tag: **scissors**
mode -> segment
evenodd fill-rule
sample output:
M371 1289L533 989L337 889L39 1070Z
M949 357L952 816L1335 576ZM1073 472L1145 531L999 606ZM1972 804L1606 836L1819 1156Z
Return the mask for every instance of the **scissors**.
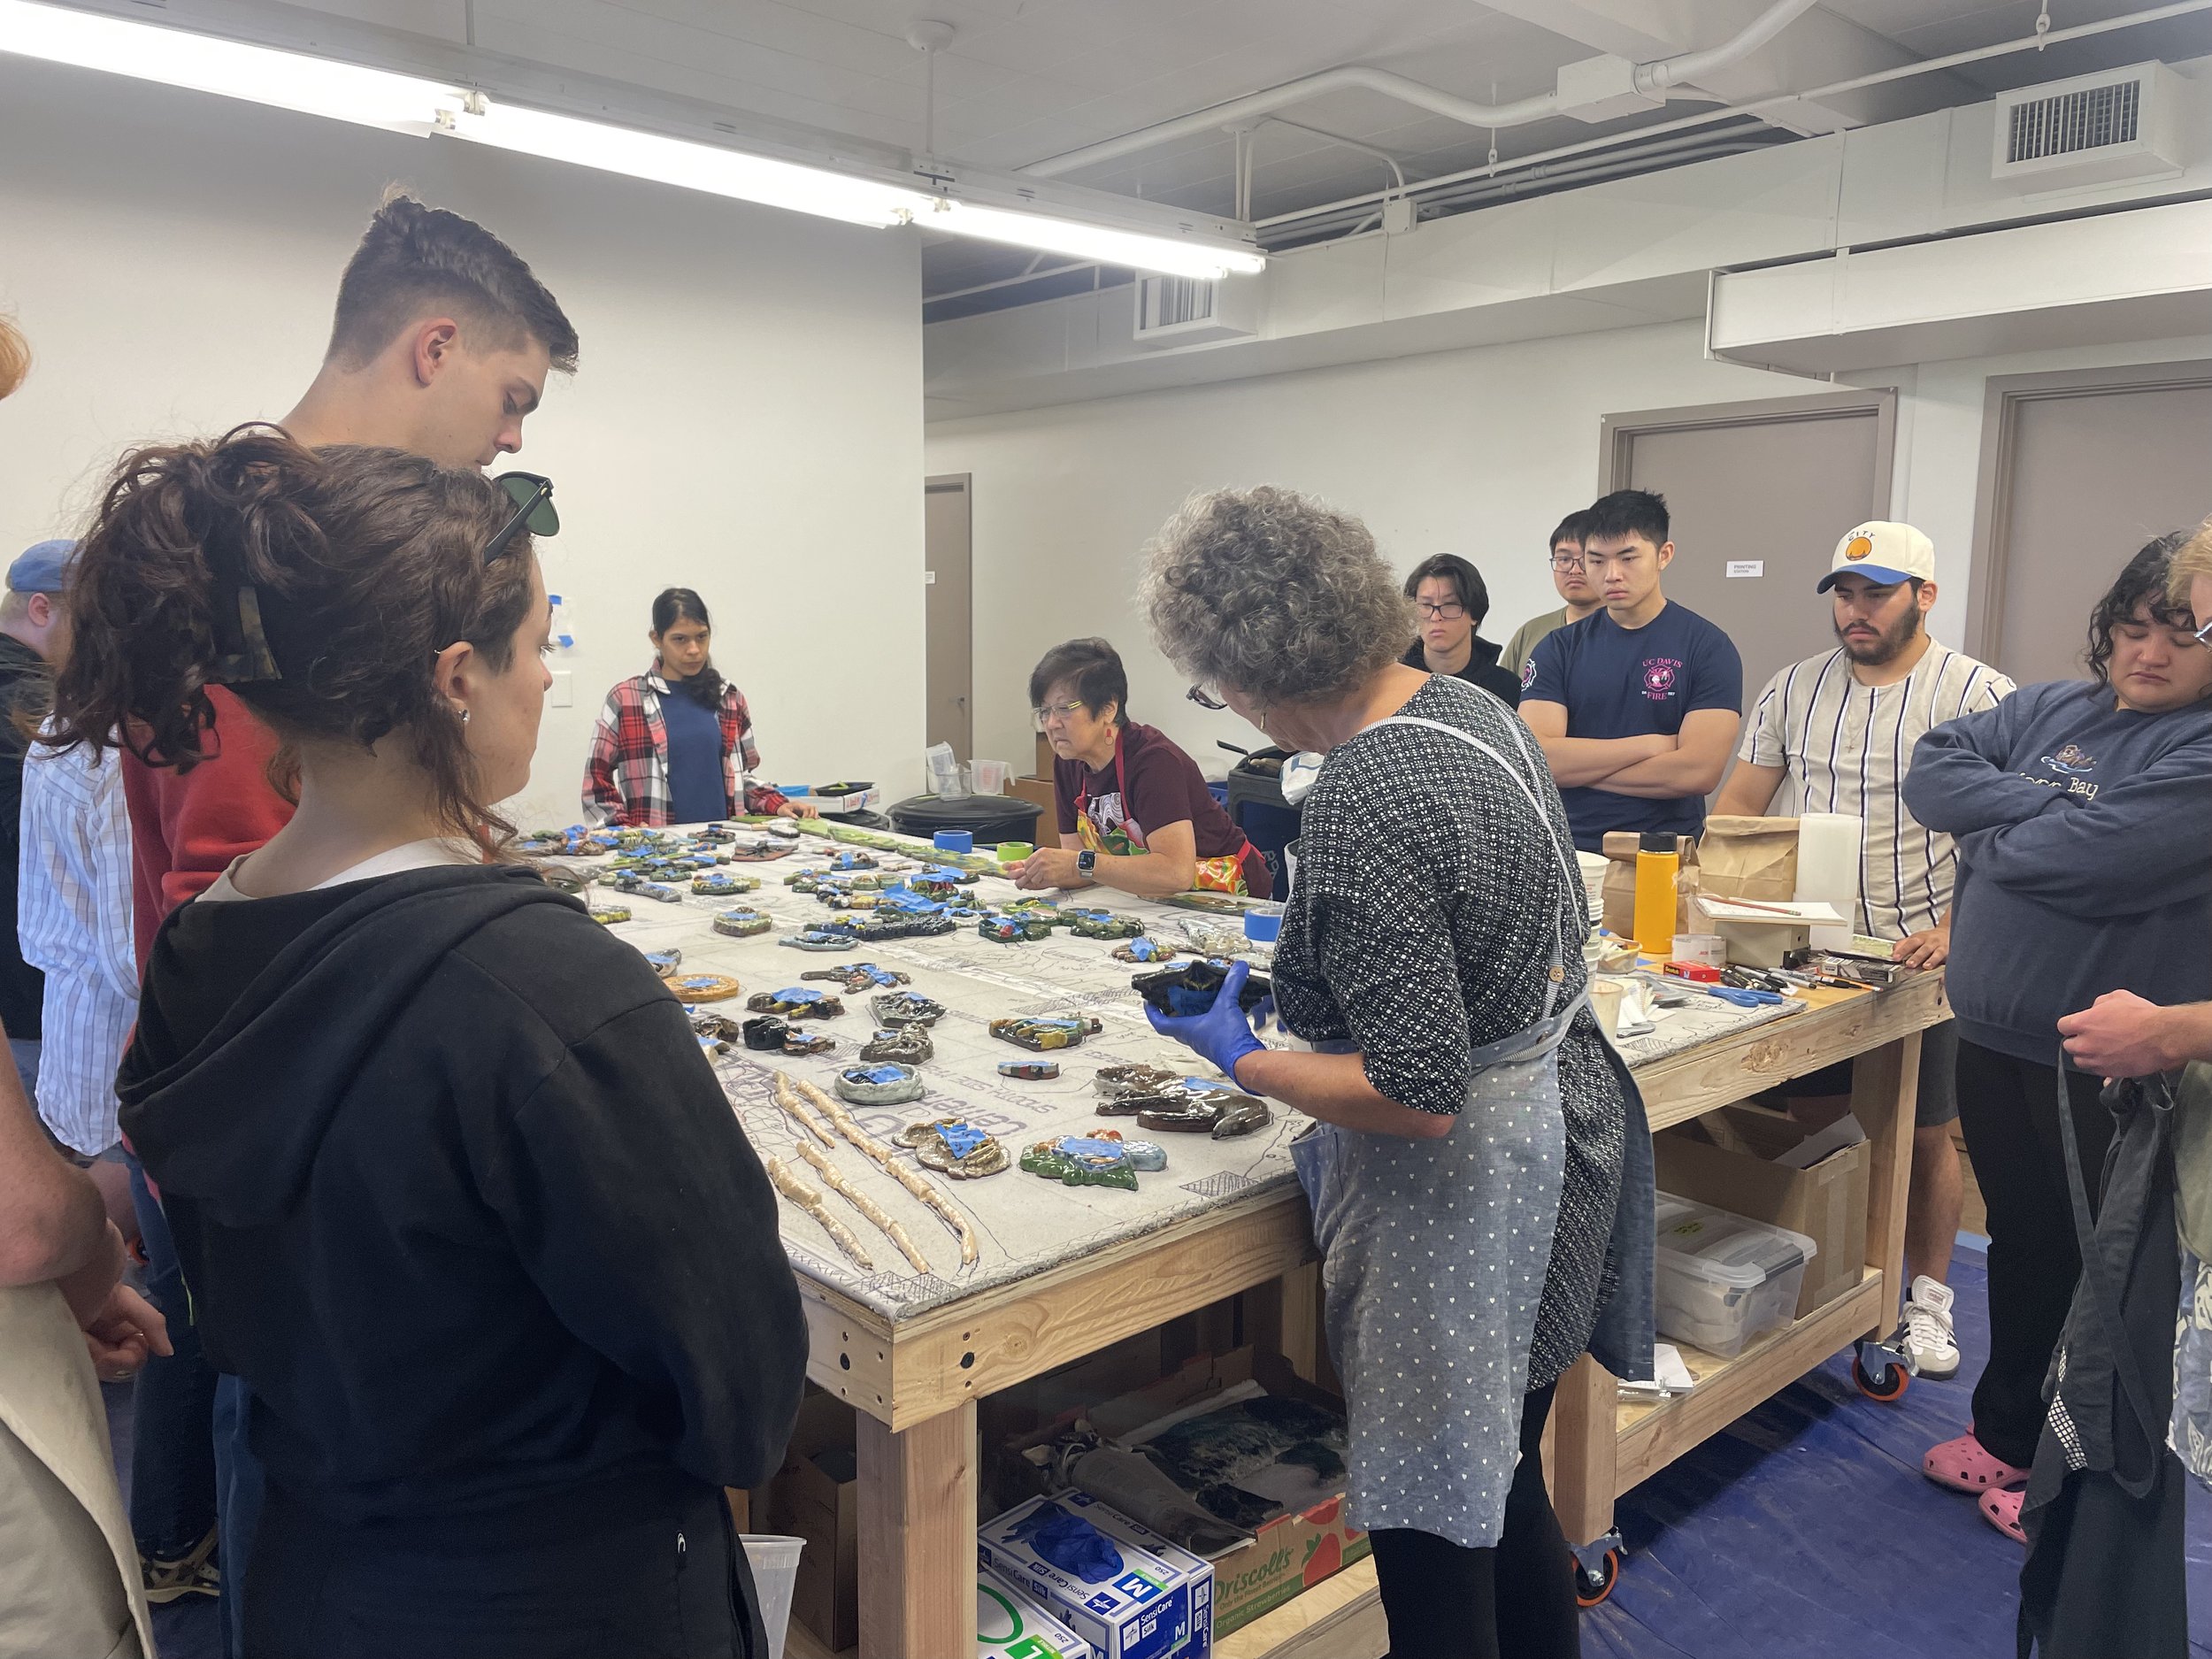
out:
M1784 995L1774 992L1709 984L1698 987L1710 995L1740 1008L1752 1008L1767 1005L1778 1005L1785 1001Z
M1778 1005L1786 1000L1782 995L1772 992L1681 979L1665 975L1651 975L1660 985L1683 991L1702 992L1740 1008L1749 1009L1767 1005Z

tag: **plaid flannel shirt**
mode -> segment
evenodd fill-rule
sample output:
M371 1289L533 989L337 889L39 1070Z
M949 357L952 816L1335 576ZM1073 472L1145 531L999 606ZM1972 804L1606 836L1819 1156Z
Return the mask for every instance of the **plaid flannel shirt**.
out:
M660 699L672 693L657 670L618 683L611 691L595 727L582 792L586 821L595 826L657 827L670 824L671 795L667 775L666 733ZM782 794L744 777L760 764L748 703L735 687L726 681L719 706L726 816L737 816L741 796L747 814L773 814L787 803Z

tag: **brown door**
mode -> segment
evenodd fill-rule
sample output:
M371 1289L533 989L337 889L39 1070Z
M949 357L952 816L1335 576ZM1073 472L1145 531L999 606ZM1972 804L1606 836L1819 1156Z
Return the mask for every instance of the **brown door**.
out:
M972 625L970 474L926 479L926 744L950 743L955 756L963 760L972 758Z
M2011 377L1992 383L1991 453L1985 454L1982 535L1968 627L1984 657L2021 683L2083 677L2087 622L2095 603L2131 557L2146 542L2170 531L2193 529L2212 510L2212 365L2199 364L2080 374Z
M1889 516L1894 394L1881 391L1621 415L1604 422L1609 487L1658 490L1670 503L1677 553L1663 580L1665 595L1714 622L1731 636L1742 658L1747 713L1770 677L1787 664L1834 646L1830 604L1815 591L1844 532L1858 522Z

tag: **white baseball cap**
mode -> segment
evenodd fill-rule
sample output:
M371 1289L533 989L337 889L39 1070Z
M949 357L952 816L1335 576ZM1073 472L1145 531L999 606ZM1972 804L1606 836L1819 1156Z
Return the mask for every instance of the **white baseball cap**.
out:
M1830 572L1817 584L1816 592L1826 592L1842 574L1859 574L1879 585L1899 584L1909 580L1933 580L1935 574L1933 544L1924 534L1908 524L1887 521L1869 521L1849 530L1836 546Z

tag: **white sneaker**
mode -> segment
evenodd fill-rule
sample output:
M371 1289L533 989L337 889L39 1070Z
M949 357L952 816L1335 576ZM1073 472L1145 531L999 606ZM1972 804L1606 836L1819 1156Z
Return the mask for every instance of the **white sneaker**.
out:
M1909 1297L1903 1308L1905 1356L1914 1375L1932 1380L1947 1380L1956 1377L1962 1358L1955 1339L1952 1314L1954 1294L1950 1287L1923 1274L1913 1279Z

